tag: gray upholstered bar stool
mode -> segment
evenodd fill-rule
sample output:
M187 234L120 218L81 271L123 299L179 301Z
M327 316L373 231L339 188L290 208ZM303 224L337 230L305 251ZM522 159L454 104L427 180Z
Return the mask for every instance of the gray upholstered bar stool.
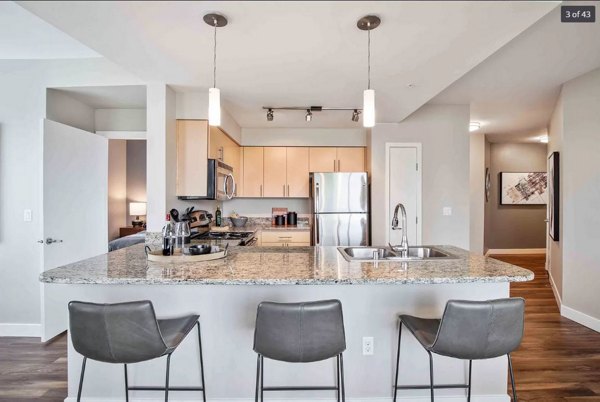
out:
M517 401L512 363L510 353L519 347L522 339L524 326L524 298L508 298L486 301L466 301L454 300L448 301L442 319L428 319L405 315L400 315L396 372L395 377L394 398L396 402L397 390L410 389L430 389L431 401L434 402L434 389L451 388L465 388L467 392L467 401L471 401L471 376L472 360L488 359L506 355L508 360L514 402ZM430 370L430 385L408 385L398 386L398 376L400 360L401 332L404 324L429 354ZM468 384L434 385L433 368L433 353L441 355L465 360L469 360Z
M70 333L75 350L84 356L80 378L77 401L80 402L87 358L102 362L124 364L125 388L126 401L129 401L129 390L148 391L164 391L167 402L169 391L202 391L203 400L206 401L200 325L198 315L190 315L179 318L157 319L152 303L148 301L140 301L112 304L99 304L74 301L69 303L70 323ZM170 358L172 354L188 334L195 326L197 327L199 350L201 387L169 387ZM167 355L166 366L166 379L165 386L129 386L128 379L127 364L150 360Z
M264 391L337 390L337 400L345 401L344 375L343 368L343 352L346 348L342 309L340 301L336 300L327 300L302 303L281 303L263 302L258 307L254 340L254 351L258 354L255 401L262 401ZM320 361L336 357L337 361L336 382L335 386L264 386L264 357L269 359L293 363L303 363Z

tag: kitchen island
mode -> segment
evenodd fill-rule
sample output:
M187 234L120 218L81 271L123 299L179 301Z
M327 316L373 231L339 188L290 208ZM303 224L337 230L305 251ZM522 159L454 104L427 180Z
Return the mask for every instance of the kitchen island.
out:
M482 300L508 297L510 282L533 280L533 272L489 258L472 255L462 249L446 246L436 246L453 255L454 259L403 262L391 261L352 262L345 260L336 247L301 247L291 248L231 247L227 259L192 263L148 263L141 244L44 272L40 278L46 291L45 308L55 312L58 330L66 326L67 301L76 299L97 302L114 302L144 299L152 300L159 316L175 316L190 313L200 314L203 333L207 396L209 400L235 401L253 400L256 356L252 349L254 321L257 305L262 301L294 302L336 298L343 303L347 345L345 356L347 400L361 401L391 400L397 337L397 315L403 313L434 317L440 316L448 299ZM335 362L329 361L300 365L267 361L265 365L265 385L328 385L334 382ZM479 401L510 401L506 391L507 375L507 359L499 358L473 363L473 393ZM84 397L107 401L123 400L123 379L121 366L88 361ZM411 336L403 336L400 384L428 384L428 361L426 353ZM172 359L172 385L198 385L197 345L192 337L183 343ZM130 366L130 384L162 384L165 360L158 360ZM465 362L436 356L436 383L464 383L467 367ZM81 358L69 345L69 401L75 401ZM334 392L289 393L283 392L267 395L278 400L335 400ZM428 396L428 391L412 390L399 393L399 400L407 401ZM449 397L445 400L464 400L464 390L437 390L436 395ZM374 355L362 355L362 337L374 337ZM131 397L161 400L160 393L131 392ZM180 392L173 396L176 400L197 399L199 394Z

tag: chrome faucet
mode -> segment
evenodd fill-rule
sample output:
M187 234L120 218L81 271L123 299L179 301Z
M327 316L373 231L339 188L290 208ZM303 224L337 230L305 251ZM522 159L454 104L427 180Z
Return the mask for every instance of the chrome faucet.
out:
M392 246L390 243L390 247L395 251L400 251L401 255L404 256L408 255L408 251L409 247L408 245L407 230L407 217L405 208L402 203L398 203L395 208L393 218L391 224L392 230L402 230L402 234L401 243L399 246ZM400 229L398 226L398 212L400 209L402 216L402 226Z

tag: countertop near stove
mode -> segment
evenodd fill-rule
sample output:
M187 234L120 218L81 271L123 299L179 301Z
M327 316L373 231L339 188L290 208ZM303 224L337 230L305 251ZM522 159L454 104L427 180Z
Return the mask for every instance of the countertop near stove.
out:
M495 283L529 281L535 276L531 271L487 257L470 254L465 250L450 246L436 246L457 258L448 260L403 262L384 261L376 262L350 262L345 260L336 247L297 247L293 248L247 247L230 246L228 258L212 261L185 263L169 263L147 262L143 245L137 245L43 272L39 280L46 283L71 284L137 284L244 285L346 285L385 284L391 285L410 284ZM212 240L210 244L224 244Z
M308 225L288 226L282 226L260 225L247 225L243 227L235 227L230 224L228 231L233 232L246 232L269 231L310 231L311 227L307 224Z

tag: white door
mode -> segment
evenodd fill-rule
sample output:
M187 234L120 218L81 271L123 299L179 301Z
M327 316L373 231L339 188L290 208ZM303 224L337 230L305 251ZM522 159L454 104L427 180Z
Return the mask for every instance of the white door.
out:
M420 144L386 144L386 187L388 196L387 215L387 240L393 245L401 244L402 230L391 230L391 222L395 207L398 203L402 203L406 209L407 221L407 233L409 245L421 244L421 162L421 149ZM401 227L401 214L399 210L398 219Z
M43 140L43 267L44 271L101 254L107 252L107 232L108 140L98 135L49 120L44 120ZM62 299L64 292L58 291L55 285L43 285L42 290L42 338L47 340L67 329L67 318L66 301Z

